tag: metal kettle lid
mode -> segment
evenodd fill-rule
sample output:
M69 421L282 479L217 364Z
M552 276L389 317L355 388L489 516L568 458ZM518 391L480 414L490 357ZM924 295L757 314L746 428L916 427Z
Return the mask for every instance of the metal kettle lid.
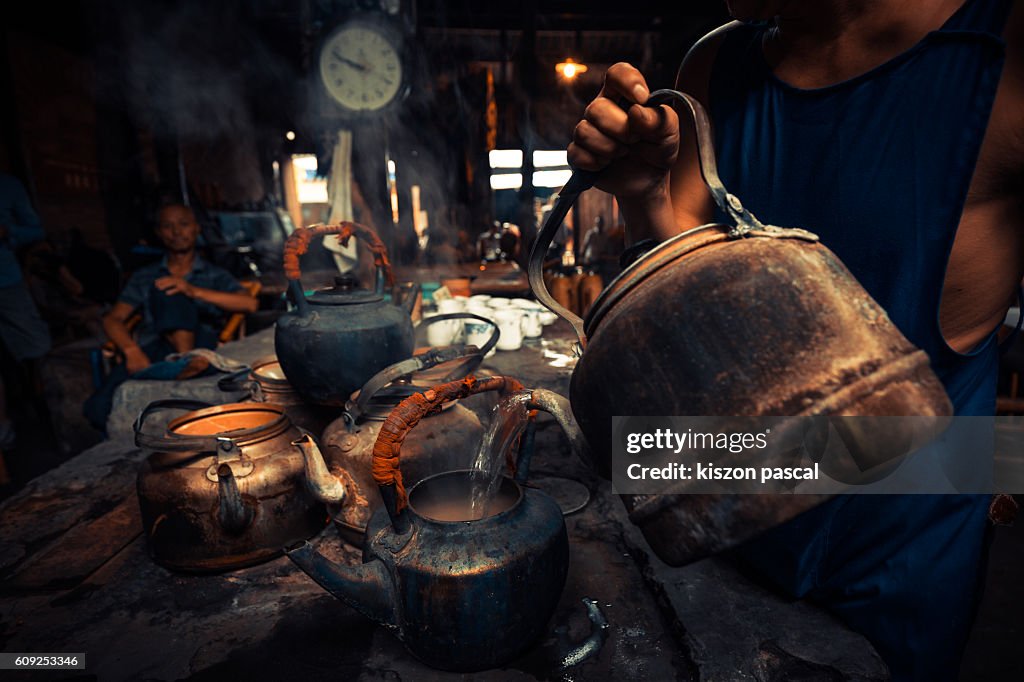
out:
M379 302L383 301L383 294L375 291L358 288L358 281L350 275L340 275L335 277L335 283L333 287L317 291L305 298L309 303L317 305L352 305Z

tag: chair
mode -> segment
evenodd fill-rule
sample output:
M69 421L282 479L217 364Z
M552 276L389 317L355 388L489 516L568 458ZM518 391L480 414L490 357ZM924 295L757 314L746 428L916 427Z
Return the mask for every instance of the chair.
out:
M245 313L237 312L231 315L222 329L218 337L219 342L222 344L245 336ZM251 297L256 298L260 293L262 286L259 281L241 281L241 286L249 293Z

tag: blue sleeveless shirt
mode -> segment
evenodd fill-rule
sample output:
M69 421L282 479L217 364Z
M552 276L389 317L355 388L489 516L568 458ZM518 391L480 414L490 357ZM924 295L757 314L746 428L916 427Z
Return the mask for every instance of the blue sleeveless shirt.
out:
M818 234L887 313L904 335L927 354L960 415L993 414L999 354L995 334L965 355L950 349L941 333L938 315L946 267L1005 59L1001 35L1010 4L1007 0L968 0L941 28L904 53L858 77L821 89L803 90L776 79L762 53L764 27L740 26L727 32L717 55L709 94L719 172L726 187L763 222L786 227L800 227Z

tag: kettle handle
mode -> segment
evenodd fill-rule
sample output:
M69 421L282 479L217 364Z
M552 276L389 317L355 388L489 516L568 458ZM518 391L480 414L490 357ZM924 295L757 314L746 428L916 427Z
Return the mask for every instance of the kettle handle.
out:
M394 278L386 248L376 233L368 227L354 222L344 221L336 224L316 224L296 229L287 239L284 249L283 265L286 278L291 282L299 282L301 274L299 257L307 252L310 243L314 236L333 234L337 235L344 246L352 236L356 236L364 241L365 246L373 253L379 281L382 277L388 287L394 286ZM303 298L300 287L289 286L297 298ZM301 305L297 299L295 305Z
M401 513L408 504L407 494L403 484L400 468L400 452L402 444L411 429L415 427L423 417L441 408L444 403L479 393L494 390L507 393L525 390L523 384L510 377L497 376L480 378L469 376L464 379L438 385L421 393L417 393L407 398L394 408L383 424L373 448L372 475L380 490L381 495L395 531L403 535L409 528L408 518Z
M229 453L236 450L235 439L243 439L262 430L262 426L231 430L218 435L199 436L193 435L181 435L170 433L159 435L144 433L142 429L145 421L154 410L161 409L183 409L193 411L215 407L209 403L187 399L164 399L151 402L141 411L133 425L135 444L139 447L157 451L170 452L210 452L217 453L219 458L222 453ZM284 416L283 410L280 419Z
M181 437L170 441L166 436L160 436L144 433L143 428L146 419L155 411L159 409L177 409L193 411L212 407L212 403L188 399L163 399L150 402L138 415L133 425L135 444L140 447L156 450L175 451L191 451L198 450L197 441L202 440L204 445L211 446L207 449L216 450L217 444L216 439L189 437Z
M755 229L765 229L764 225L744 207L738 198L727 191L718 174L710 122L703 106L693 96L671 89L661 89L650 93L646 106L654 106L674 101L684 104L691 113L695 129L701 175L719 209L733 220L734 226L729 233L730 238L740 237ZM552 311L570 323L578 336L581 349L586 347L587 339L582 318L559 304L551 295L543 281L543 265L544 257L557 231L569 210L581 193L593 186L602 171L574 170L568 182L559 190L558 197L534 244L528 265L528 277L531 288L539 301ZM622 108L627 109L627 103L618 102Z
M347 421L351 425L365 412L368 405L376 393L402 376L427 369L443 363L462 358L465 360L440 380L443 383L462 378L474 371L482 362L484 357L496 344L500 334L497 325L489 319L470 313L449 313L427 318L417 325L416 330L436 322L448 321L456 319L473 319L491 324L492 330L491 336L482 347L459 345L430 349L394 364L380 371L364 384L358 393L356 400L347 401L345 412Z
M252 393L255 382L249 379L249 375L252 371L250 367L243 367L219 379L217 383L218 390L229 393L245 392Z

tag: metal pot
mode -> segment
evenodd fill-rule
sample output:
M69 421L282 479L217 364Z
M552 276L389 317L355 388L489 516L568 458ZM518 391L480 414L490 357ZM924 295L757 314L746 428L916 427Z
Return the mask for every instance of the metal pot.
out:
M384 288L394 284L386 249L373 231L361 225L346 222L335 225L316 225L296 230L285 245L284 267L289 283L289 294L296 308L278 319L275 334L275 352L288 380L305 399L316 404L343 406L350 395L381 369L413 354L413 330L410 313L417 297L409 296L404 309L384 301ZM353 279L339 276L334 287L305 296L300 280L299 256L305 252L312 237L320 234L337 234L343 242L356 234L375 255L376 281L374 291L358 289Z
M552 299L541 275L543 255L570 205L594 180L597 174L576 172L564 189L532 252L529 273L536 298L575 327L583 352L571 378L571 407L595 454L598 471L607 476L611 467L611 418L615 415L775 415L951 415L952 407L925 354L908 342L839 260L808 231L763 225L724 187L717 175L709 123L701 105L686 94L663 90L651 94L651 105L675 99L690 107L696 127L701 171L716 204L734 225L713 224L689 230L653 248L616 278L598 297L585 322ZM678 566L734 545L825 500L823 496L799 495L772 496L623 495L631 516L662 560Z
M141 412L134 426L136 445L153 451L141 467L136 482L142 519L151 555L157 563L174 570L202 572L232 569L256 564L280 555L283 547L319 533L328 522L326 509L307 488L303 452L292 443L304 435L277 405L254 403L237 403L212 407L204 403L187 400L165 400L153 402ZM151 414L162 407L194 410L169 422L163 435L144 432L145 421Z
M472 319L489 322L493 334L482 348L455 346L430 350L386 368L369 380L350 400L343 415L327 426L320 441L327 468L344 485L346 493L341 503L329 505L331 516L342 538L351 544L361 546L366 526L373 512L383 506L371 473L373 448L385 420L397 403L414 393L428 388L411 380L415 373L457 359L463 359L442 381L448 381L463 377L474 370L497 341L499 334L497 325L483 317L466 313L454 313L427 318L420 326L458 319ZM413 484L433 474L469 467L484 431L474 411L453 401L437 412L426 416L419 428L410 434L403 447L403 470L408 481Z
M218 386L222 391L234 393L242 391L249 393L249 401L260 403L270 403L284 408L285 413L294 425L305 431L316 434L321 433L326 425L337 417L339 410L331 407L311 404L303 399L287 379L276 356L271 355L255 361L251 368L247 368L226 376L218 381Z
M454 500L468 503L470 486L468 471L453 471L430 477L414 486L406 499L398 460L407 434L425 415L449 401L487 390L521 390L519 383L498 376L477 381L471 377L462 381L446 383L404 400L389 416L375 445L373 467L386 509L377 511L367 529L362 566L335 565L304 543L288 550L288 556L313 579L338 598L391 630L417 658L429 665L447 670L468 671L499 667L515 657L543 635L564 586L568 565L568 539L560 508L551 498L537 490L522 487L507 477L502 482L497 500L487 517L476 521L449 507ZM305 446L310 457L316 457L315 445L307 439ZM544 409L550 402L538 399L537 408Z

